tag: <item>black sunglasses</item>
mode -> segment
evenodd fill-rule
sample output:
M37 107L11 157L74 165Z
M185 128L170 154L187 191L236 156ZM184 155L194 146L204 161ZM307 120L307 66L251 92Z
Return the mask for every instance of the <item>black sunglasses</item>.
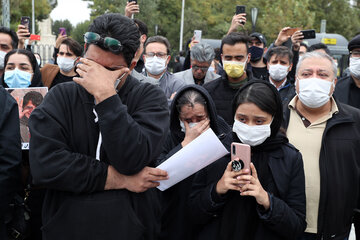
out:
M102 44L100 45L108 49L113 52L118 53L122 51L123 47L120 41L116 39L109 37L102 38L99 34L92 32L86 32L84 35L84 39L85 43L92 44L90 43L98 44Z

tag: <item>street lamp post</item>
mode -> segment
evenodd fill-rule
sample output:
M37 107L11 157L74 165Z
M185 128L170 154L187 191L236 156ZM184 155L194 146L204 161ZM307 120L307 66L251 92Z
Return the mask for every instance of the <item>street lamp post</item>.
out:
M185 0L182 0L182 5L181 20L180 32L180 36L179 51L182 51L183 39L183 33L184 17L184 12L185 4Z
M34 0L32 0L32 34L35 34L35 5Z
M256 8L251 8L251 12L252 26L252 32L255 32L256 23L258 15L258 8L254 7Z
M2 0L2 24L5 28L6 27L10 28L10 4L9 0Z

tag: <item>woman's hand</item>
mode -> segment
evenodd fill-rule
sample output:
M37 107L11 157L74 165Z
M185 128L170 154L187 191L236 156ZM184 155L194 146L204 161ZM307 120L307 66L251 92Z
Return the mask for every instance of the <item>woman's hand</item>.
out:
M249 175L250 170L246 169L243 169L237 172L233 171L232 170L232 161L230 161L227 166L222 177L218 182L216 186L216 192L220 195L226 194L229 190L241 191L241 180L237 179L241 176L245 175Z
M254 165L251 162L250 166L252 174L250 175L243 175L236 177L238 178L236 179L242 183L248 182L241 187L240 188L241 196L254 196L258 204L263 206L266 210L268 210L270 206L270 201L268 193L264 190L258 178L256 170Z
M184 147L192 141L199 136L204 132L210 127L210 121L209 119L205 119L201 121L197 123L197 125L191 128L190 128L188 123L185 121L184 120L185 130L185 137L181 144L182 146L183 147Z

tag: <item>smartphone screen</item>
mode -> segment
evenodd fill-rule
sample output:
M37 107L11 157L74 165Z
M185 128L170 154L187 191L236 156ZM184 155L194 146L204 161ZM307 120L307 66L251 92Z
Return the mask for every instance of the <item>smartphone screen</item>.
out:
M304 37L303 39L312 39L316 38L316 35L315 30L304 30L300 31L302 32Z
M195 39L193 39L199 42L201 42L202 36L202 30L194 30L194 35Z
M235 142L231 144L231 160L233 161L237 159L237 163L236 161L234 165L233 163L233 170L235 171L239 171L242 169L249 169L250 171L251 154L251 150L250 146L246 144L236 143Z
M241 14L246 12L246 6L242 5L237 5L236 8L236 15Z
M21 20L20 24L26 27L28 30L30 32L30 21L30 17L26 16L22 16L21 19ZM28 38L30 35L30 34L29 32Z

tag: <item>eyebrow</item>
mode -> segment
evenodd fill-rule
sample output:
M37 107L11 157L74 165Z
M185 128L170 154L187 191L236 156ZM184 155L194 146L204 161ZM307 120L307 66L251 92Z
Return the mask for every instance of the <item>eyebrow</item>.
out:
M21 63L18 65L23 66L30 66L30 64L26 63ZM7 63L7 65L17 65L14 63Z

